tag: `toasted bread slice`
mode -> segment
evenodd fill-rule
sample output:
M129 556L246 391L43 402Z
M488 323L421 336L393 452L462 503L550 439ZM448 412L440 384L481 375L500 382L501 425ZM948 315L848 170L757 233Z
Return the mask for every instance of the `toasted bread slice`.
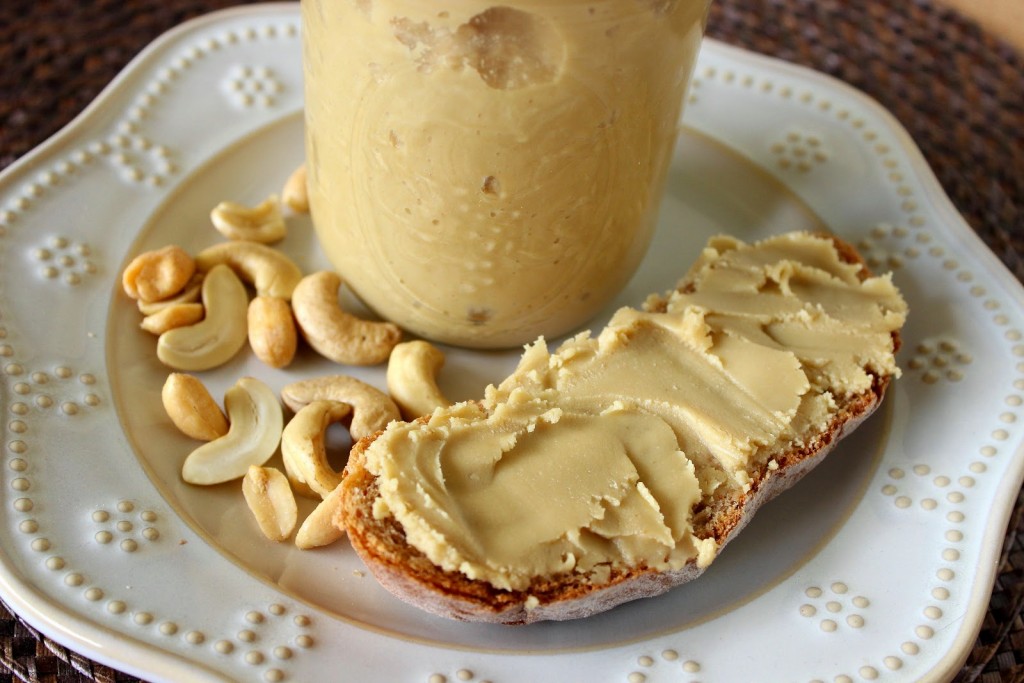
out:
M408 542L402 523L392 514L374 514L381 493L377 476L367 468L367 454L381 434L361 440L352 450L342 484L342 504L334 523L346 530L352 545L379 582L399 598L422 609L447 618L490 623L515 624L586 617L634 599L655 596L699 576L706 567L694 557L679 567L616 564L599 578L572 570L532 578L526 587L519 589L498 588L487 580L473 579L455 569L444 569ZM719 551L747 524L760 506L798 481L880 405L889 383L898 372L894 365L882 369L864 366L868 386L854 392L835 391L835 400L824 422L819 421L813 432L788 436L784 440L759 448L740 479L721 486L708 486L693 510L693 532L699 539L712 539ZM699 291L699 270L720 259L719 249L708 247L697 267L681 282L675 294ZM832 237L840 261L861 267L856 277L865 283L870 277L854 248ZM673 294L651 298L645 305L649 311L671 311ZM889 354L899 348L899 331L906 310L895 313ZM897 310L903 300L896 294ZM417 421L425 425L428 417Z

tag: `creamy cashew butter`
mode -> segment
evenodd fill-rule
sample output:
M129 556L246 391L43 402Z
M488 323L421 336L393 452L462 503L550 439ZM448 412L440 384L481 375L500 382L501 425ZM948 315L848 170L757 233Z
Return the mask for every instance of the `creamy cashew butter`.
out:
M571 571L598 583L615 567L678 568L692 559L703 567L715 557L716 541L697 535L699 504L712 498L718 489L744 490L753 466L769 465L773 456L800 445L800 436L827 428L839 397L870 389L873 373L897 376L892 335L905 321L906 305L888 277L860 278L860 267L843 262L830 239L795 232L748 245L730 238L714 238L685 280L689 285L664 297L652 297L643 310L620 309L600 335L580 334L550 353L542 339L528 346L515 372L496 387L489 387L484 400L436 410L425 422L392 423L366 451L367 468L378 476L380 494L373 514L398 518L410 543L442 568L507 589L527 589L532 579Z
M303 0L303 22L309 204L323 250L350 287L376 312L423 337L467 346L507 347L574 329L598 312L630 277L647 249L677 131L680 111L701 39L709 0L506 0L492 5L479 0Z

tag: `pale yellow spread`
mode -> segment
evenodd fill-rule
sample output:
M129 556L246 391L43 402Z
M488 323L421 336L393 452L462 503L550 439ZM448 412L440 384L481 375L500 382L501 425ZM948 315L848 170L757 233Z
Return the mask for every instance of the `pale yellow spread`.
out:
M859 267L842 262L831 240L799 233L784 235L748 246L730 238L714 238L685 280L693 286L648 302L648 310L621 309L597 338L581 333L550 354L542 339L527 348L516 371L478 403L437 410L426 423L394 423L367 449L367 468L380 478L377 516L393 515L401 522L409 542L443 568L508 589L525 589L533 578L569 572L600 582L612 567L678 568L693 558L703 567L715 557L716 541L694 535L693 507L720 486L741 490L749 484L749 471L829 425L838 399L870 389L873 376L897 376L892 335L904 322L907 307L888 277L858 278Z
M345 280L373 310L420 336L468 346L508 347L575 329L600 310L628 279L646 251L676 134L683 95L697 54L709 0L503 0L492 5L477 0L303 0L308 180L312 215L323 250Z

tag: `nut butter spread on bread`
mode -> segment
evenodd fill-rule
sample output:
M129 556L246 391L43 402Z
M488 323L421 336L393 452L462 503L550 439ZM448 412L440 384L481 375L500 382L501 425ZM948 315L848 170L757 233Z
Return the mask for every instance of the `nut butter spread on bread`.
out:
M760 505L807 473L833 445L878 407L890 379L898 375L894 357L907 305L888 277L870 277L852 248L831 237L792 232L749 245L727 237L713 238L675 292L649 298L642 310L621 308L598 336L582 333L550 352L542 339L528 346L515 372L478 402L457 404L410 423L396 423L354 447L341 488L343 501L335 523L346 528L352 544L379 581L400 598L436 614L464 620L511 623L584 617L636 598L655 595L699 575Z

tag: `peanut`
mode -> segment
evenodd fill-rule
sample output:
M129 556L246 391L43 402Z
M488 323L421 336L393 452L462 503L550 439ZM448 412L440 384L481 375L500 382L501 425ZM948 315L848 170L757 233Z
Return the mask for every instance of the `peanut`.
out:
M280 471L274 468L251 465L243 478L242 485L243 496L261 531L270 540L280 542L289 538L297 523L297 505L287 479Z
M122 283L124 290L129 297L147 302L155 302L172 296L184 289L191 279L196 269L196 264L193 258L179 246L170 245L160 249L144 252L131 261L122 274Z
M298 167L288 178L282 190L282 203L297 213L309 213L309 203L307 187L307 175L305 163Z
M247 318L249 343L255 355L270 367L281 368L288 366L292 361L296 353L298 336L290 305L284 298L269 296L257 296L249 304Z
M180 373L170 373L162 389L161 397L165 410L177 428L188 436L201 441L211 441L226 435L229 429L228 421L221 409L200 380L192 375Z

